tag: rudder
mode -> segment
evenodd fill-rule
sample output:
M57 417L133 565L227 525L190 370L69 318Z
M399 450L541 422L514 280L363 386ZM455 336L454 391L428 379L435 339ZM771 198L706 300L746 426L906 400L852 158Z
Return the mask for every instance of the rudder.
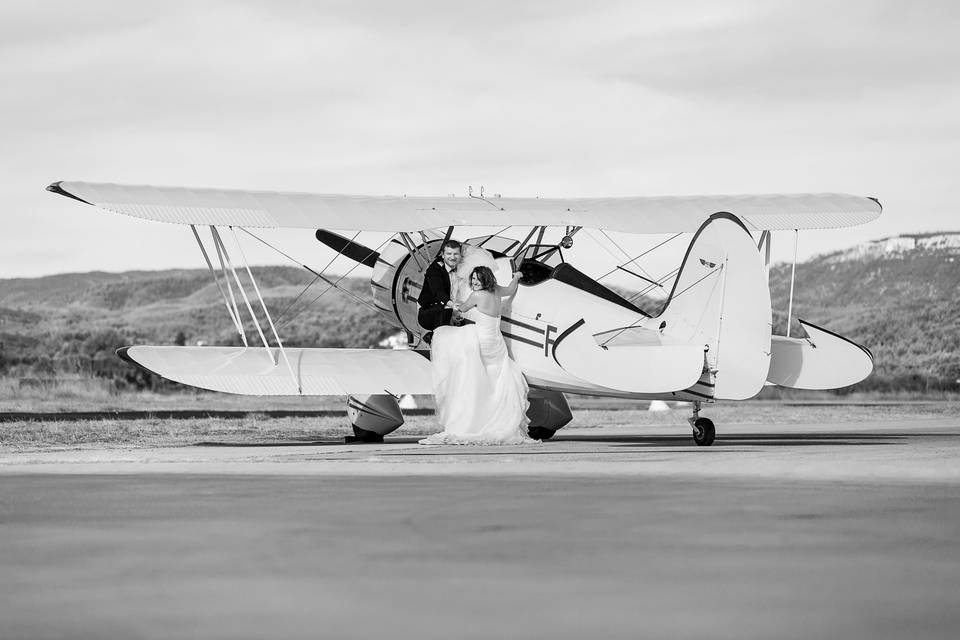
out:
M688 248L667 303L659 316L648 322L663 327L660 331L664 338L673 342L702 344L706 348L706 365L714 375L714 399L745 399L755 396L763 387L770 365L772 314L764 262L751 235L739 218L729 213L717 213L710 217L695 234Z

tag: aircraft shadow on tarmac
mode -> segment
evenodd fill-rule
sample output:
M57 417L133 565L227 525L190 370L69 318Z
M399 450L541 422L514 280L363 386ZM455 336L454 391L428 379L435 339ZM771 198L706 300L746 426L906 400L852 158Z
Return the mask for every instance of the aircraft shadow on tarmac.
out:
M918 434L873 434L851 433L807 434L760 433L762 434L732 434L718 435L712 447L733 445L740 446L790 447L831 446L898 445L906 444L907 440L914 438ZM660 435L656 436L572 437L564 439L572 441L602 442L633 447L672 447L689 445L695 447L690 436L686 435L669 436Z
M912 441L928 438L960 437L960 434L932 433L847 433L773 433L723 434L718 436L713 447L742 446L791 447L886 445L904 445ZM543 444L547 447L572 443L585 443L606 444L623 447L673 448L684 447L698 449L688 434L666 435L559 435ZM303 438L262 442L222 441L204 441L193 444L199 447L337 447L347 444L342 440ZM421 436L387 437L384 444L415 444ZM544 448L537 452L548 453L549 449ZM450 447L443 447L444 451L449 454ZM363 446L351 442L349 446ZM424 452L435 450L425 448Z
M259 442L227 441L205 441L194 443L193 446L202 447L233 447L240 448L249 447L253 448L266 447L293 447L302 446L321 447L342 446L346 444L342 439L338 440L326 440L307 438L291 438L287 440L282 440Z

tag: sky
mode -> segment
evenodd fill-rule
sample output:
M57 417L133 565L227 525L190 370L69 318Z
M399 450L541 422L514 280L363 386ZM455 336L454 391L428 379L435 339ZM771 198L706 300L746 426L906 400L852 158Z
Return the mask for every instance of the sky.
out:
M5 0L0 7L0 279L86 271L204 267L188 228L127 218L44 192L47 184L59 180L364 194L465 195L469 185L505 195L554 197L736 193L844 192L878 197L885 207L881 219L859 228L801 233L799 259L899 233L960 229L954 203L960 144L960 4L953 2L604 1L456 2L451 0L158 2ZM302 229L262 233L304 263L322 267L333 255ZM793 259L792 231L774 235L774 259ZM585 240L582 260L600 269L613 258ZM659 238L632 236L616 238L630 252L652 246ZM283 263L284 259L249 246L253 263ZM374 246L383 238L359 238Z

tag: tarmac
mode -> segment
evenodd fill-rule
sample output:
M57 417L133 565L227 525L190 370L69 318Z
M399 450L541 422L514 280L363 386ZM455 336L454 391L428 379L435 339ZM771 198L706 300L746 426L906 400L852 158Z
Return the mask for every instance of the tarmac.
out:
M554 441L518 447L424 447L401 435L381 445L348 445L333 442L207 443L168 449L72 449L0 453L0 638L255 638L270 637L510 638L653 637L688 638L954 638L960 631L960 416L871 424L720 425L714 446L697 448L684 430L621 428L563 429Z

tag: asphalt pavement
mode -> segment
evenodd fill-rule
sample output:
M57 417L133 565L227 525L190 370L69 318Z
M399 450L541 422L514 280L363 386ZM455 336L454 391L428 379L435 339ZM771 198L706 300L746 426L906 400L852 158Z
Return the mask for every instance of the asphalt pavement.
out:
M960 626L960 419L939 418L877 425L727 426L712 448L695 447L685 434L600 428L566 431L555 441L523 447L422 447L402 436L381 445L277 442L269 446L224 441L169 449L76 449L0 454L0 638L257 638L268 637L513 638L652 637L689 638L953 638Z

